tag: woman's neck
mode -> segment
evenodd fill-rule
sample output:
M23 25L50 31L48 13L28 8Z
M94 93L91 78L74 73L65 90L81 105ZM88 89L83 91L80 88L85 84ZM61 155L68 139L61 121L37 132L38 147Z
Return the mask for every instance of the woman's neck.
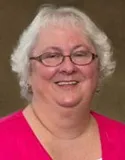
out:
M57 138L64 139L74 139L81 136L82 135L90 128L92 121L92 117L91 117L89 109L87 107L85 108L79 106L71 108L65 108L61 106L51 107L46 104L42 104L42 106L39 105L35 103L33 103L27 107L30 109L28 109L29 111L39 124L39 126L41 126L43 128L53 136Z

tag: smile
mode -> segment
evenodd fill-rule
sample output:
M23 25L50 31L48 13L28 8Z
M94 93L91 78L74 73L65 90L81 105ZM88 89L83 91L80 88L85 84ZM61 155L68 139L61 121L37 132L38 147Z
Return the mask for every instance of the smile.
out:
M75 85L79 83L78 81L59 81L55 83L59 85L59 86L68 85Z

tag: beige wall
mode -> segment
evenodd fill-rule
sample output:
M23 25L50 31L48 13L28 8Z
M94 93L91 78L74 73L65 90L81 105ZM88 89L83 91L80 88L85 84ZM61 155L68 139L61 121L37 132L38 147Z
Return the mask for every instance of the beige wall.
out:
M119 120L125 121L125 73L124 75L125 67L125 34L125 2L122 0L80 0L67 0L60 2L57 0L58 4L63 4L74 5L86 11L108 35L112 41L114 45L115 51L115 57L117 60L117 67L116 71L114 75L105 85L102 90L100 96L96 97L93 106L94 109L104 114ZM14 46L15 46L19 35L22 31L29 23L35 15L37 9L41 3L54 3L57 1L47 0L49 1L43 0L45 1L37 0L28 0L24 1L24 0L19 1L13 0L9 1L5 0L1 0L0 3L0 50L1 54L0 61L1 66L0 69L1 76L0 77L0 116L5 115L22 107L24 107L24 102L20 99L19 90L18 84L15 75L11 73L11 71L9 63L10 55Z

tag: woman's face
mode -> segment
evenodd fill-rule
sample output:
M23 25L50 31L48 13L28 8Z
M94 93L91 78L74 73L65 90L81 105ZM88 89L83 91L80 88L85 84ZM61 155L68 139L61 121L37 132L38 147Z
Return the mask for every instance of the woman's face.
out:
M63 63L58 66L54 67L48 67L37 61L33 60L31 61L32 71L31 75L29 80L31 84L33 92L33 100L37 101L41 101L48 104L60 106L65 107L72 107L76 106L80 104L85 105L89 104L91 101L96 88L98 82L99 66L98 58L94 59L90 64L83 66L76 65L72 63L68 57L66 57ZM64 55L69 55L73 52L81 51L90 51L96 54L95 50L91 43L83 33L81 29L71 27L64 28L57 26L50 26L52 27L42 28L39 35L37 43L33 50L32 56L37 56L47 52L54 53L60 52Z

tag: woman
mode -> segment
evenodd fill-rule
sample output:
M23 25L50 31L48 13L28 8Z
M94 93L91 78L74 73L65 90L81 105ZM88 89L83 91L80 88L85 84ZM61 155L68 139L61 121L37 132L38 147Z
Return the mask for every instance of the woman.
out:
M12 70L18 74L19 79L19 83L21 87L21 95L29 101L28 105L24 109L4 118L1 119L0 124L0 138L1 146L0 159L5 160L56 160L121 160L125 159L125 155L123 149L125 146L125 139L123 135L125 132L125 126L120 123L93 112L89 111L93 97L103 80L114 72L115 66L115 61L112 60L112 50L108 38L89 18L86 14L72 7L57 7L50 5L47 6L43 6L33 21L20 37L19 43L11 58Z

